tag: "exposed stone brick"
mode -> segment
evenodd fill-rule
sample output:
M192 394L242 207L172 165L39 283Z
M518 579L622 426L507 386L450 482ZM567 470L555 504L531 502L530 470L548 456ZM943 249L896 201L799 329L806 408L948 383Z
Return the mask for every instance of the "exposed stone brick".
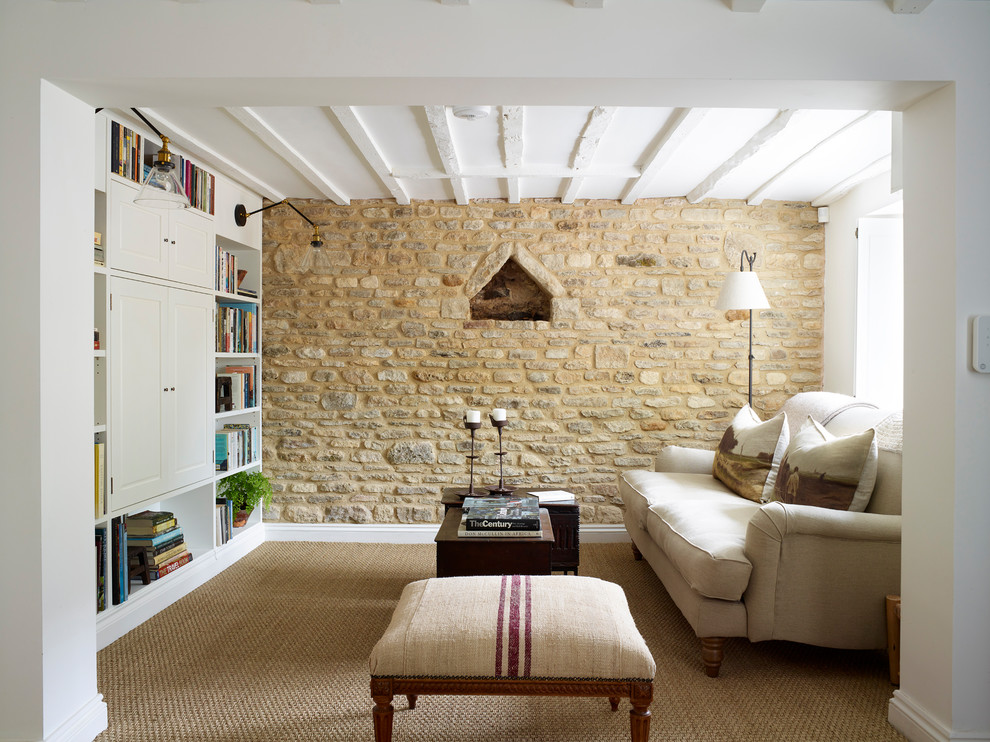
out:
M502 435L504 476L510 484L565 488L578 493L584 522L621 523L622 513L614 481L618 469L652 467L653 457L668 443L714 448L732 415L746 402L749 313L717 311L713 306L726 273L739 270L741 250L751 253L774 309L754 312L754 407L767 418L794 392L822 388L825 233L809 204L768 202L753 208L740 201L706 201L695 205L675 198L640 201L635 207L605 201L571 204L548 202L397 205L386 200L348 206L311 202L330 249L310 274L297 270L309 239L308 224L278 209L264 216L263 457L277 496L265 519L304 523L438 523L444 512L438 501L443 487L467 484L471 439L462 422L465 409L480 409L484 421L475 438L475 484L498 481L497 435L486 419L492 407L508 408L508 423ZM550 298L550 320L471 319L470 300L510 257Z

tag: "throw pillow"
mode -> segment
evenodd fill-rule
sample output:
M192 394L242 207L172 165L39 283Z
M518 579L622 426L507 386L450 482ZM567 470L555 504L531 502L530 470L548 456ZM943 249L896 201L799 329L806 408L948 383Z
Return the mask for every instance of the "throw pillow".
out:
M765 422L761 421L754 411L746 404L737 414L725 432L716 451L713 466L713 475L739 496L757 502L765 502L772 498L778 465L787 446L789 435L786 423L786 415L782 413Z
M840 437L834 436L810 416L791 441L780 465L775 487L775 499L783 502L854 511L864 511L871 497L876 478L878 453L875 430L871 428L861 433Z

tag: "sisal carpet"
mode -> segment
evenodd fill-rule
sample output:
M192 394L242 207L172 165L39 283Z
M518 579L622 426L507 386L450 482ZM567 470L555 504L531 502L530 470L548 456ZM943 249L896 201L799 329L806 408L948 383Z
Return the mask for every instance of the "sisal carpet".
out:
M369 653L388 622L404 584L435 574L433 545L346 544L267 542L229 569L98 653L98 684L109 706L109 727L98 742L348 742L373 739L368 664ZM708 679L702 671L699 643L647 564L633 561L629 544L583 544L581 573L615 582L624 587L635 619L658 663L650 740L682 742L792 740L811 741L904 740L885 720L891 692L885 653L837 651L781 642L754 643L730 638L720 679ZM551 742L623 742L629 738L628 700L613 714L606 699L519 698L421 696L415 710L409 711L402 696L396 698L394 742Z

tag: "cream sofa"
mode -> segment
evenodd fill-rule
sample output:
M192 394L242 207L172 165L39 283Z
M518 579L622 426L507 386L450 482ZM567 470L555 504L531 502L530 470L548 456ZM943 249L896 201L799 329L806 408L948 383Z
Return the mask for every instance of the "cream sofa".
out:
M712 475L714 451L667 446L656 459L656 471L628 470L619 474L619 489L624 505L626 526L637 559L646 558L699 638L706 674L717 677L727 637L747 637L750 641L787 640L835 648L866 649L886 647L885 595L899 593L901 520L900 500L901 486L900 416L847 396L822 392L796 394L782 406L792 435L810 415L834 435L847 435L876 427L879 454L876 484L865 512L851 512L776 502L761 504L737 496Z

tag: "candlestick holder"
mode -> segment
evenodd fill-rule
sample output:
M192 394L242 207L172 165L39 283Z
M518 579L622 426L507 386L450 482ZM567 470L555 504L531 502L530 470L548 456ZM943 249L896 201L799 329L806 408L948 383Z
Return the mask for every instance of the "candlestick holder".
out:
M473 488L473 477L474 461L477 457L474 451L475 435L476 431L481 428L481 422L468 422L465 417L464 426L471 431L471 454L467 457L470 461L470 472L469 487L464 496L475 496L475 492Z
M490 414L489 418L492 424L496 428L498 435L499 449L496 455L499 457L499 482L497 487L490 487L488 491L493 495L508 495L515 491L513 487L504 485L503 470L503 458L506 454L502 449L502 428L507 425L507 420L496 420Z

